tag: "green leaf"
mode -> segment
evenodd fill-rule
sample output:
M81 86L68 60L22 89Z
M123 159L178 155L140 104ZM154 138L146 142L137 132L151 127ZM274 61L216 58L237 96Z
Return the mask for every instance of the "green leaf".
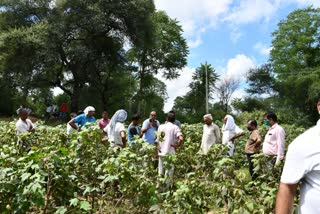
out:
M79 199L78 198L74 198L69 200L70 202L70 206L77 206L77 205L79 201Z
M87 211L91 210L91 206L89 202L85 201L81 201L80 204L80 209Z
M56 214L63 214L67 212L67 208L66 208L63 206L60 207L59 206L55 213Z
M31 173L23 173L21 176L21 180L22 182L28 179L31 175Z

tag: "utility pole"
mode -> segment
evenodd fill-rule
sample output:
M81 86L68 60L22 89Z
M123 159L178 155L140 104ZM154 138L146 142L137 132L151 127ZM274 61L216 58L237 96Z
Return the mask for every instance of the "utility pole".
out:
M206 114L208 114L209 113L208 108L208 78L207 65L207 61L205 64L206 81L206 92L205 90L206 94Z

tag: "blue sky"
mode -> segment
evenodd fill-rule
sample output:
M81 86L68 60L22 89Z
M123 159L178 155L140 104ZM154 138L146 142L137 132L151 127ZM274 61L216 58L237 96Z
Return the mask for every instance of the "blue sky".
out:
M155 0L156 9L166 11L169 16L178 20L182 26L184 31L184 37L187 39L190 51L188 58L188 65L182 70L181 75L178 79L172 81L162 80L167 84L168 98L164 110L167 111L172 108L174 99L178 96L183 96L189 90L188 85L191 80L192 72L202 63L207 62L213 66L221 78L235 78L244 82L246 72L250 69L265 63L268 61L272 38L271 33L277 29L277 24L282 20L286 18L289 13L297 9L305 8L309 6L320 7L320 0L213 0ZM234 97L241 97L245 95L244 88L241 88L234 93Z

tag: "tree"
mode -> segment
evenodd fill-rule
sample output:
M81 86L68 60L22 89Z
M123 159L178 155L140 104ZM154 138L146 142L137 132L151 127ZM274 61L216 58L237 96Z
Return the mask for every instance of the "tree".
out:
M148 87L150 76L153 76L161 72L166 79L173 79L179 77L179 70L183 68L187 63L186 58L188 54L188 50L186 41L182 36L182 29L177 20L169 18L166 13L162 11L158 11L153 14L152 19L153 32L148 32L141 36L147 40L142 45L136 46L130 49L127 57L132 67L136 68L134 70L139 81L138 104L137 111L141 112L141 103L145 96L145 88Z
M239 88L240 82L240 81L234 78L227 78L229 77L222 79L220 83L217 88L218 95L217 93L217 95L223 109L227 114L228 110L228 109L231 98L235 91Z
M289 14L286 20L281 21L278 25L278 29L271 34L273 38L272 43L273 48L271 51L271 55L270 60L275 72L279 74L279 79L285 79L287 73L297 74L302 70L306 68L313 68L320 65L320 55L319 57L320 47L320 8L317 9L309 7L308 8L297 10Z
M289 108L297 108L302 112L306 112L314 118L317 118L315 108L315 104L320 96L320 92L316 89L320 88L319 78L320 80L320 74L319 70L320 64L320 9L308 7L309 8L297 10L289 14L287 18L278 24L278 29L272 34L273 38L272 42L273 48L271 51L270 61L276 76L275 87L283 103L287 104Z
M214 68L209 64L201 64L192 75L192 82L189 84L190 90L185 96L181 97L177 97L174 102L174 109L180 114L177 116L189 118L185 120L190 123L193 122L197 122L202 118L200 117L206 113L206 70L207 68L208 88L208 100L213 99L213 94L216 90L216 82L218 81L219 77ZM187 115L193 115L192 118L187 117Z
M119 64L125 41L131 42L134 46L141 44L144 40L138 35L149 30L148 26L150 22L150 17L154 12L154 5L152 0L142 0L132 1L128 0L116 1L100 1L70 0L50 1L35 0L31 1L2 1L2 5L0 25L1 33L0 37L1 61L1 66L6 74L21 73L25 77L30 78L31 84L24 84L40 88L42 84L59 87L71 97L71 109L75 112L78 108L80 95L83 88L90 83L89 76L97 70L101 73L105 71L106 62L115 64ZM27 81L14 74L16 80ZM14 68L18 60L20 67ZM25 39L19 42L24 36L32 39Z
M250 69L247 75L247 82L249 86L246 90L247 93L252 94L266 94L271 95L274 93L275 89L275 81L274 72L272 67L270 63L261 66L257 68Z

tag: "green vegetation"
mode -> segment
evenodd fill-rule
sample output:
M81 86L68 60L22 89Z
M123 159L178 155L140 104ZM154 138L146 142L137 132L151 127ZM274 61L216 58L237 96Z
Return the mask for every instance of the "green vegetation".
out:
M269 213L273 210L280 173L282 165L274 169L266 163L266 157L262 154L257 155L255 161L258 179L253 183L248 173L246 157L243 153L246 137L242 137L237 144L236 153L232 158L226 158L227 148L221 144L213 146L208 155L204 156L198 154L202 133L202 128L201 124L183 126L185 142L175 155L168 156L165 161L166 168L173 162L175 170L172 188L166 188L166 178L159 178L153 161L154 155L154 148L139 140L133 146L122 150L111 149L100 143L102 134L98 127L93 124L88 127L77 135L66 136L65 126L49 127L38 122L35 134L26 134L21 138L31 143L31 150L27 153L16 145L17 139L14 122L0 122L0 209L2 213L9 213L13 211L19 213L31 212L56 213L86 213L90 212L107 213L143 213L147 212L160 213L200 213L212 210L233 213ZM290 125L283 125L287 134L286 143L290 142L305 129ZM261 131L265 133L267 128L262 126Z

